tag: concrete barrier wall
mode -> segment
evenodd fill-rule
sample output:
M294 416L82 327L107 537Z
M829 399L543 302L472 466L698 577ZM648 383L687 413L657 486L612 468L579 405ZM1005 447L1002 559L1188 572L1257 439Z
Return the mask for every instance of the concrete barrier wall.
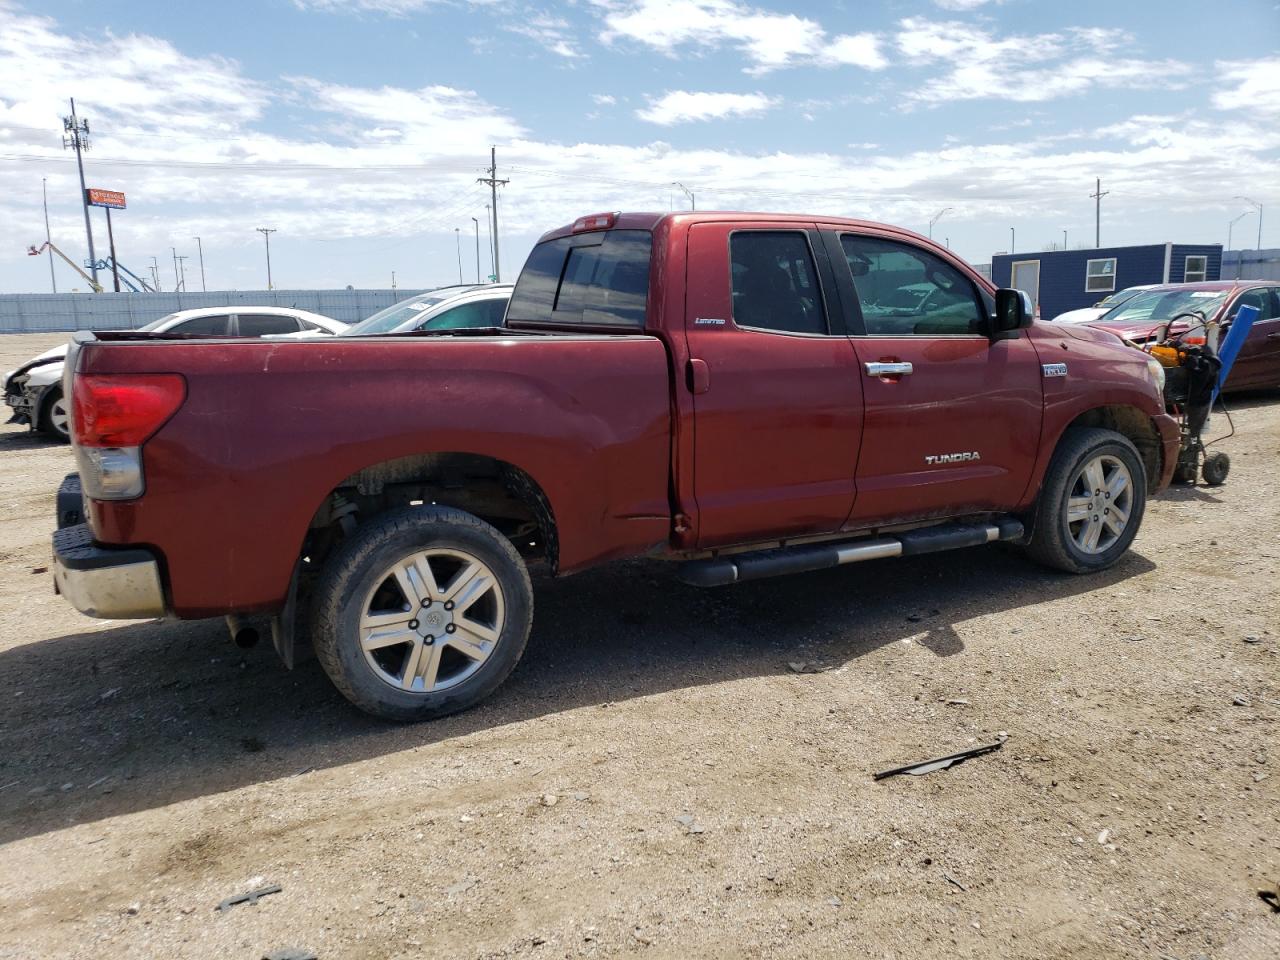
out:
M392 304L422 292L418 290L363 289L340 289L336 290L294 290L136 293L0 294L0 333L51 332L82 330L132 329L179 310L208 307L266 306L297 307L348 323L355 323Z
M1225 251L1223 255L1221 276L1224 280L1231 279L1280 280L1280 247L1260 250L1237 250Z

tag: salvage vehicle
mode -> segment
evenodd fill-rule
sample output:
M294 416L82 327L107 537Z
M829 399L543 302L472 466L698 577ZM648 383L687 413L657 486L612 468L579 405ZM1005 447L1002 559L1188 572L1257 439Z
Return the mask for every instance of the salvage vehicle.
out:
M1240 307L1248 305L1258 308L1258 315L1222 387L1224 393L1248 389L1280 387L1280 281L1225 280L1155 286L1109 311L1090 325L1113 333L1141 346L1148 345L1164 334L1180 334L1194 326L1218 325L1225 337Z
M79 471L60 490L53 570L57 590L79 610L103 618L227 616L233 634L247 641L251 614L269 616L276 650L292 666L298 641L307 638L332 683L355 705L382 717L406 721L448 714L480 702L507 677L524 651L534 613L529 564L563 576L620 558L651 556L677 561L682 580L707 587L999 541L1022 546L1034 560L1073 574L1104 570L1119 561L1140 528L1147 496L1169 484L1180 437L1161 397L1161 364L1102 330L1034 323L1026 294L994 287L948 250L912 232L869 222L787 215L701 213L591 215L542 236L516 282L502 329L425 330L409 335L228 343L217 352L156 333L78 334L65 373ZM877 307L910 282L938 288L913 319Z
M1097 319L1145 290L1151 289L1153 285L1139 285L1122 289L1110 294L1092 306L1067 311L1052 318L1052 322L1059 323L1086 323Z
M435 330L469 328L501 327L513 284L467 284L433 290L399 302L344 330L343 336L360 336L401 333L429 329Z
M331 335L347 330L347 324L308 311L291 308L238 306L189 309L167 315L141 327L139 331L203 337L265 337L306 332L317 335ZM62 345L42 353L4 376L5 403L12 409L10 423L24 423L54 439L64 441L69 440L69 410L62 387L63 362L68 346Z

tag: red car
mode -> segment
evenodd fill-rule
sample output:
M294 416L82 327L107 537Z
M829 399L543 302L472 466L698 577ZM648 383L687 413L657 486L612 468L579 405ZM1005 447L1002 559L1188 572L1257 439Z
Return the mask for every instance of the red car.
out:
M140 333L80 335L65 366L79 472L63 485L54 544L56 586L78 610L99 617L227 617L243 635L242 614L270 615L277 649L292 664L299 609L309 608L309 638L323 667L344 695L369 712L398 720L436 716L475 704L501 683L523 653L535 602L526 565L539 560L560 576L624 556L676 559L685 581L708 586L1005 540L1054 568L1080 573L1105 569L1122 557L1139 529L1147 495L1168 485L1178 450L1178 424L1164 412L1158 363L1100 330L1033 323L1025 294L996 288L947 250L914 233L879 224L830 218L738 213L642 214L591 215L543 236L522 269L501 328L431 331L406 336L193 344Z
M1228 280L1155 286L1134 297L1089 324L1113 332L1137 343L1144 343L1156 336L1164 324L1171 323L1175 332L1197 324L1215 321L1228 328L1240 306L1251 305L1258 308L1259 314L1224 384L1226 390L1280 387L1280 281Z

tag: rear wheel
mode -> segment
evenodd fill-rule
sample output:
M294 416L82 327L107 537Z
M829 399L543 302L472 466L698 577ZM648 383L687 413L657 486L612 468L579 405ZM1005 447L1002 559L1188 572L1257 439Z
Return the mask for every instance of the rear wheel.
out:
M376 716L399 721L431 718L466 709L490 694L507 677L523 653L532 620L532 590L525 565L509 541L494 528L471 514L445 507L425 506L391 512L358 529L327 565L317 590L315 647L318 659L335 685L353 703Z
M1118 432L1096 428L1073 428L1064 435L1047 473L1041 492L1035 528L1028 549L1034 558L1048 566L1074 573L1092 572L1109 568L1124 554L1138 532L1145 508L1147 479L1144 465L1133 444Z
M50 437L66 442L70 441L69 428L69 412L61 387L55 386L49 390L43 401L43 405L38 420L38 429Z

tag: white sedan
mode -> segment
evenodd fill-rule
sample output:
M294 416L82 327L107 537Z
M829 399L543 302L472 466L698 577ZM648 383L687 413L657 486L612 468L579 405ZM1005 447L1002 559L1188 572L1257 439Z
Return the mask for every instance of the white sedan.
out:
M222 338L277 336L291 334L333 335L346 331L349 325L324 316L296 308L229 306L183 310L158 319L138 329L142 332ZM5 402L12 410L11 422L26 423L33 429L64 441L69 439L69 406L62 392L63 361L68 347L63 345L39 355L4 376Z

